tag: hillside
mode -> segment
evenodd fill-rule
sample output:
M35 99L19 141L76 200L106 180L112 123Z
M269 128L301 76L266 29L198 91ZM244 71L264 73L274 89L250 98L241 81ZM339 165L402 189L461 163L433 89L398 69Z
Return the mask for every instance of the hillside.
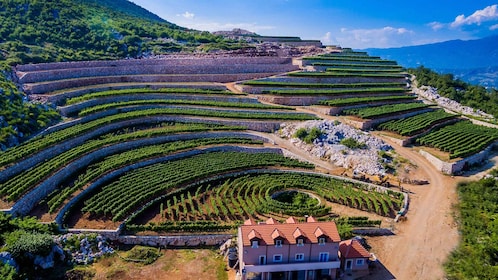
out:
M381 56L387 59L395 60L405 67L417 67L422 65L432 69L440 73L452 73L457 77L469 82L485 86L498 87L498 80L496 79L498 64L498 36L492 36L480 39L464 41L462 40L454 40L445 42L415 46L397 48L377 49L366 49L370 54Z
M172 52L197 47L200 43L217 42L222 39L206 32L188 30L167 22L126 0L112 1L96 1L92 0L84 1L65 0L55 2L14 0L0 3L0 55L11 65L23 63L33 63L57 61L67 61L97 59L113 59L127 57L134 57L152 52L157 53Z
M188 30L168 22L127 0L105 1L88 0L82 1L69 0L55 1L14 0L0 2L0 76L0 108L2 117L0 121L0 149L4 149L20 142L59 119L57 113L46 106L26 103L24 95L10 82L9 65L46 62L103 59L114 59L138 56L142 54L176 52L182 50L193 50L202 43L216 42L224 42L221 38L206 32Z

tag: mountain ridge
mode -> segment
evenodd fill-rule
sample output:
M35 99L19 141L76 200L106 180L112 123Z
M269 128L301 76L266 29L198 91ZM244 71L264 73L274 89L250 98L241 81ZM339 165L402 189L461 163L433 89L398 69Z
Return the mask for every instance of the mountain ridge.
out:
M371 54L398 61L402 66L413 68L413 67L424 66L441 73L453 73L456 77L466 81L479 84L486 86L498 87L498 81L496 78L498 75L498 35L495 35L479 39L471 40L452 40L443 42L414 46L379 49L371 48L363 50Z

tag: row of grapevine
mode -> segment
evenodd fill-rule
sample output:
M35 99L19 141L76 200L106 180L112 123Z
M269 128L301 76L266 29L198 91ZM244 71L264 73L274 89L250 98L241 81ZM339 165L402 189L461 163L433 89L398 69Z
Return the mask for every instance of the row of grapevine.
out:
M254 109L269 110L294 110L293 108L281 106L267 105L259 103L237 102L229 102L201 100L167 99L151 99L147 100L140 100L117 102L108 103L87 108L84 109L79 112L80 117L98 112L116 108L128 106L143 105L193 105L215 107L242 108Z
M469 121L462 121L455 124L446 126L421 137L416 140L418 144L430 146L450 153L450 158L464 157L480 151L498 139L498 130L493 128L481 126L473 124Z
M166 197L161 203L160 211L160 223L169 225L180 222L206 222L216 221L222 224L230 224L250 218L273 215L282 216L297 216L312 215L316 217L328 216L334 210L324 205L325 200L347 205L386 216L392 216L399 210L402 203L402 196L364 191L361 186L335 179L312 174L280 172L268 173L263 173L248 175L226 180L214 185L208 183L199 185L192 189L186 189L180 193L176 193ZM287 190L294 191L311 192L322 200L321 204L307 207L279 202L273 198L273 194ZM157 220L146 225L134 226L135 219L128 223L133 228L139 228L143 230L157 224ZM358 222L354 225L368 226L378 225L378 222L368 221Z
M326 100L321 101L320 104L330 106L344 106L360 104L366 104L374 102L391 101L408 100L412 100L416 99L416 96L410 95L391 95L389 96L380 96L360 97L342 98L338 99Z
M211 94L216 94L233 95L234 93L228 91L212 90L205 89L199 88L170 88L152 89L147 88L143 89L133 89L111 90L90 93L77 97L66 99L66 105L70 105L93 99L105 97L119 96L124 95L147 94Z
M49 212L54 213L70 195L78 190L83 188L92 181L118 168L135 163L142 160L154 157L163 156L171 153L194 148L211 145L230 144L235 144L239 145L244 144L261 144L261 142L249 139L239 138L204 138L200 139L196 139L170 142L162 144L147 146L127 151L117 154L109 156L87 167L85 172L80 174L71 187L59 187L59 191L53 193L47 203L49 207Z
M380 117L386 115L400 113L409 111L418 110L429 106L423 103L413 102L412 103L408 103L392 104L379 106L359 108L349 109L343 111L344 114L349 115L354 115L365 119L372 118Z
M203 154L183 159L157 164L132 171L121 177L116 181L102 188L102 190L85 201L85 206L82 211L93 213L106 214L111 214L114 220L121 220L131 213L132 210L137 208L143 201L148 201L155 197L168 192L184 184L220 173L241 169L248 169L261 167L280 166L307 168L313 167L309 164L300 162L272 153L258 153L254 154L233 152L215 152L213 153Z
M447 113L443 110L436 110L430 112L419 114L415 116L405 118L397 120L393 120L383 123L378 126L379 129L391 131L396 132L403 136L410 136L418 133L425 130L430 127L440 122L455 118L458 116L456 115Z

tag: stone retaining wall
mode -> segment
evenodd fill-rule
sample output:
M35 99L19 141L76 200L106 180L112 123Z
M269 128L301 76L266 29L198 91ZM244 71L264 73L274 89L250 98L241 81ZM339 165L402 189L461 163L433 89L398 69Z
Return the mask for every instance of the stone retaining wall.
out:
M119 236L118 241L123 244L132 245L140 245L166 248L171 247L187 247L210 246L220 246L233 237L233 235L227 234L221 234L217 235L194 235L186 236L180 235L172 236Z
M481 152L454 162L445 162L429 153L425 151L421 150L418 152L422 155L438 170L445 174L451 175L458 173L462 171L467 167L471 165L479 164L488 158L493 149L498 145L498 141L489 146Z
M19 83L36 83L59 80L80 78L85 77L116 76L150 75L179 74L188 74L192 75L207 74L237 74L281 72L287 72L297 70L297 67L290 64L234 64L230 65L196 65L196 67L189 66L167 65L137 65L122 67L95 67L64 69L58 69L41 71L27 72L17 72Z
M94 85L82 88L67 90L61 93L55 94L46 95L47 101L54 104L59 106L64 104L66 99L81 96L90 93L106 91L112 90L133 89L137 89L141 88L146 89L177 88L198 88L210 90L226 90L226 86L222 84L218 84L214 83L210 85L206 84L198 85L200 84L189 84L185 83L181 84L169 83L128 83L123 85L119 84L115 85L111 84Z
M48 82L29 84L24 84L22 87L27 94L42 94L72 88L84 87L99 84L110 84L133 83L162 83L166 82L173 83L188 82L186 83L199 82L213 82L224 83L261 78L277 74L277 72L270 72L266 73L249 73L227 74L184 74L162 75L146 75L124 76L115 76L93 77L82 78L78 79L60 80Z
M66 62L48 63L17 65L15 71L25 72L34 71L41 71L61 69L67 69L95 67L139 67L143 65L159 65L182 66L189 66L196 67L200 65L247 64L290 64L292 60L291 58L283 57L222 57L200 58L192 56L177 56L173 57L168 57L157 59L132 59L105 61L105 60L86 61Z
M252 148L236 146L220 146L203 149L195 149L171 155L139 162L113 171L99 178L88 186L80 193L69 201L59 212L56 217L55 222L59 225L64 225L64 219L68 211L81 199L99 187L132 170L163 162L175 160L211 152L234 152L257 153L275 153L282 154L281 150L277 148ZM13 208L12 212L16 213Z
M432 109L428 108L427 109L423 109L411 112L407 112L407 113L390 116L368 120L362 121L346 120L347 123L357 128L362 130L366 130L370 129L379 124L385 122L392 120L410 117L413 116L431 111Z
M87 154L73 161L58 171L16 202L10 212L15 215L26 215L39 201L47 196L65 181L74 176L76 172L105 157L111 155L146 146L161 144L174 141L185 140L210 138L233 137L241 137L251 139L264 140L264 139L250 134L231 132L227 132L209 133L202 133L164 136L137 140L105 147L96 151Z
M79 103L71 105L60 107L57 108L61 115L66 116L73 115L86 108L109 103L144 100L184 100L207 101L225 102L246 103L258 103L256 99L226 95L217 95L195 94L146 94L130 94L117 96L113 96L89 100Z

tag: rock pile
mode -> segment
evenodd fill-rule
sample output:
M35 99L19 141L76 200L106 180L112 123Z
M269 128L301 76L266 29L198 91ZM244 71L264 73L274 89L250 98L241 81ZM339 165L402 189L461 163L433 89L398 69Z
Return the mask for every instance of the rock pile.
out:
M69 253L72 257L74 262L78 264L90 264L95 260L105 255L114 253L114 249L108 245L106 239L100 235L92 236L93 235L75 234L70 233L56 237L56 243L61 245L64 248L69 251Z
M480 118L483 118L487 120L493 120L494 118L493 116L482 111L478 109L476 109L466 106L464 106L457 102L448 98L439 95L437 89L433 87L423 86L419 88L414 88L414 92L418 95L428 100L432 101L436 103L440 106L455 112Z
M288 138L294 145L316 157L327 159L335 165L350 169L355 173L359 174L378 175L387 173L382 163L389 163L386 159L379 156L379 151L387 151L392 150L392 147L386 144L381 140L367 133L340 122L328 121L309 121L301 123L283 124L278 132L282 138ZM310 129L316 127L322 131L323 135L311 144L307 144L301 140L293 136L296 131L301 128ZM363 149L351 149L340 143L342 139L351 138L367 146Z

